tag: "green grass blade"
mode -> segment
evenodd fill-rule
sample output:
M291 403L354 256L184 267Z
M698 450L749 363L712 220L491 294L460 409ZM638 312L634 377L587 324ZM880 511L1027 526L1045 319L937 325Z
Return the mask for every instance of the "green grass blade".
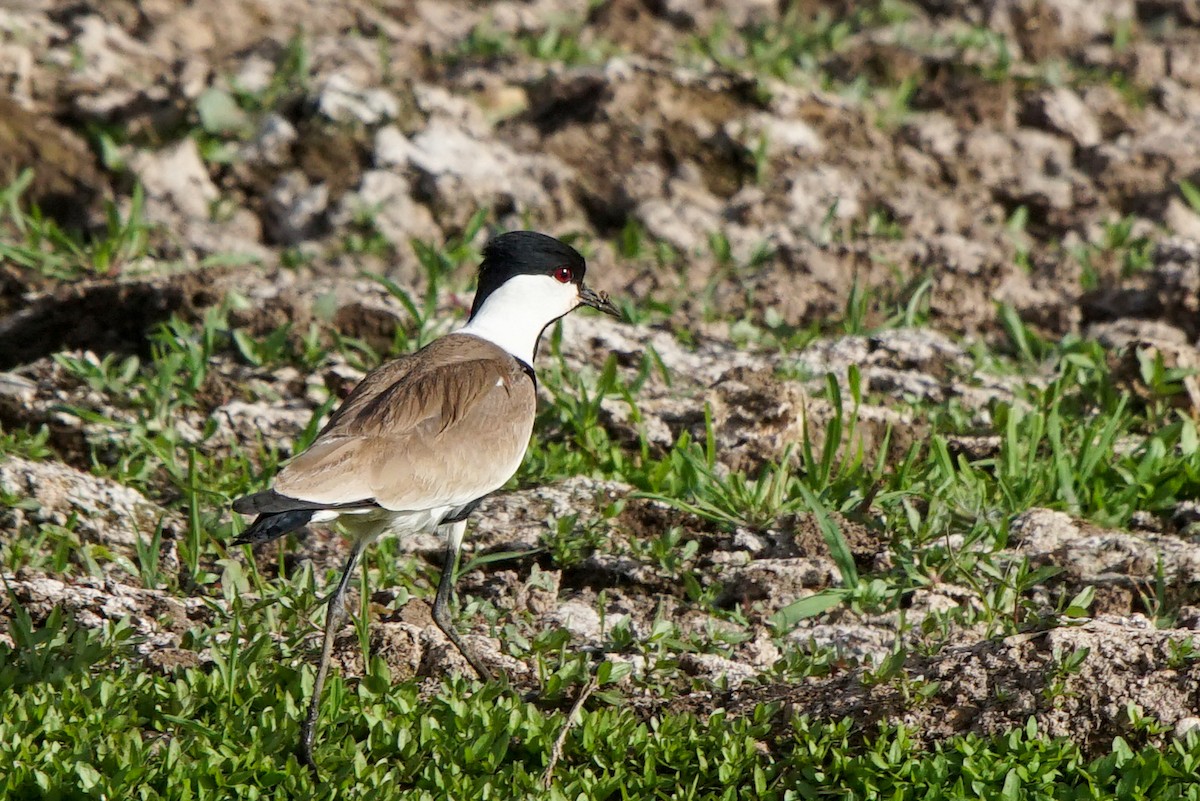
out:
M838 526L821 500L805 484L799 484L799 491L816 519L823 538L838 569L846 589L852 589L858 585L859 579L853 557L847 543Z

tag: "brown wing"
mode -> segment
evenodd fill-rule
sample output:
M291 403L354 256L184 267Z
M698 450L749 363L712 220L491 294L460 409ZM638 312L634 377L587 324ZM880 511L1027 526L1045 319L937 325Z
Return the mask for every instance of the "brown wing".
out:
M420 362L416 354L409 354L384 364L369 372L354 388L346 399L332 415L318 435L318 440L332 430L359 416L365 406L404 378Z
M531 433L536 401L533 383L512 357L490 344L472 337L450 335L430 345L418 360L410 356L402 366L388 365L367 376L334 416L310 448L290 462L278 475L273 488L281 494L306 501L333 504L371 500L390 510L412 510L464 504L500 487L519 466Z

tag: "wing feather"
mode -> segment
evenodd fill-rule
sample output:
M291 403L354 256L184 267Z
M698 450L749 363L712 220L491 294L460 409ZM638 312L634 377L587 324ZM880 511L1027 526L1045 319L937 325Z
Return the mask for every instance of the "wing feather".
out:
M368 375L336 412L311 447L288 463L278 474L273 489L284 495L313 503L338 504L367 498L390 510L413 510L465 504L502 486L519 466L531 434L536 400L533 384L513 359L489 344L471 337L465 346L448 336L428 347L451 340L450 346L417 363L412 357L387 365Z

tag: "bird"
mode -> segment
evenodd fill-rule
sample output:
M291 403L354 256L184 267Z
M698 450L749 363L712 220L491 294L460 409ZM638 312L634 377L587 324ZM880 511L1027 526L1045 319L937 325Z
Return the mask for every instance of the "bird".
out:
M364 549L375 539L434 530L445 536L444 559L431 617L483 681L490 678L490 672L455 631L449 611L455 572L468 518L485 496L501 488L518 470L528 448L536 413L536 376L533 365L542 333L550 324L583 305L620 318L621 313L606 293L597 293L585 285L586 261L577 250L556 238L533 231L511 231L492 238L483 249L473 301L466 324L413 353L396 358L370 371L332 414L311 445L282 466L267 489L233 501L233 511L257 517L234 541L236 545L261 545L310 524L339 522L350 537L350 551L334 590L324 599L328 606L316 678L297 748L297 758L317 776L313 747L323 686L327 677L334 638L345 617L345 592Z

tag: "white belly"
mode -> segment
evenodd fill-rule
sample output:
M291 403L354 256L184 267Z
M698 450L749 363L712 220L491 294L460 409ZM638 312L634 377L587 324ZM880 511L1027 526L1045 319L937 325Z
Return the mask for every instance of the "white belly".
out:
M315 515L311 522L318 523L340 520L351 536L357 539L365 539L369 542L384 536L405 536L434 530L439 522L456 507L444 506L426 510L410 511L394 511L377 508L359 511L322 510Z

